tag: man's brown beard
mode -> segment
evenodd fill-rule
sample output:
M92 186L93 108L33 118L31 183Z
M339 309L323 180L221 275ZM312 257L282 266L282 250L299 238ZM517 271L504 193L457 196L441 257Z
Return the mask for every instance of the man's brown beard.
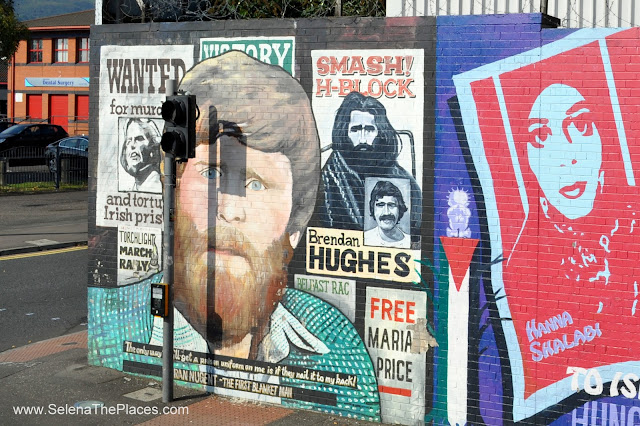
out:
M253 334L252 348L256 346L262 338L271 314L282 297L287 281L286 266L293 250L286 234L260 254L240 231L223 224L209 228L208 233L199 233L189 219L180 214L176 220L175 249L175 299L176 307L196 330L205 338L211 350L228 347L239 342L249 333ZM207 265L209 247L228 252L234 252L237 256L231 259L215 256L215 265ZM241 257L248 263L242 272L233 268L229 263L242 262Z

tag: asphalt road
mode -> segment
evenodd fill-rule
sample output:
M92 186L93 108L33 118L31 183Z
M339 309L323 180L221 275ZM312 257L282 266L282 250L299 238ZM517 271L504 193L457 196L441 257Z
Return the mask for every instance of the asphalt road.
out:
M56 250L19 255L0 257L0 352L16 347L86 329L87 315L87 268L88 260L86 246L68 249Z
M88 207L87 191L74 191L70 192L60 192L26 195L6 195L0 196L0 250L22 247L33 247L52 242L87 241Z

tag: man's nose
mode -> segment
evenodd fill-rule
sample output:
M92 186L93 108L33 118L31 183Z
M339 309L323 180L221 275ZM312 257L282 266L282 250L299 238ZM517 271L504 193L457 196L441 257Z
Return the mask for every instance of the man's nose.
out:
M245 221L246 217L243 197L236 195L230 194L227 192L219 190L217 195L216 218L228 223Z

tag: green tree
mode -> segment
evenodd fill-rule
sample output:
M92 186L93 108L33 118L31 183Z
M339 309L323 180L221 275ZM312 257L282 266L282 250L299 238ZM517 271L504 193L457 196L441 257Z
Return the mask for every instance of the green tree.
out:
M13 5L13 0L0 0L0 61L5 61L10 59L17 49L20 40L27 39L29 35L28 29L23 23L19 22L14 12Z

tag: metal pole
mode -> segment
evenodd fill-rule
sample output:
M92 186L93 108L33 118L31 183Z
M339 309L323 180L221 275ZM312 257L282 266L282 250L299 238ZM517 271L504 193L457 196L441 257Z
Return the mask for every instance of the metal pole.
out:
M175 158L173 154L165 153L164 170L163 208L164 213L163 257L164 281L168 287L167 295L168 299L168 313L163 322L163 363L162 370L163 402L168 403L173 401L173 346L174 324L173 290L174 272L174 228L176 175L175 170ZM170 97L176 93L176 80L167 80L166 93Z
M549 8L549 0L540 0L540 12L541 12L546 15Z

